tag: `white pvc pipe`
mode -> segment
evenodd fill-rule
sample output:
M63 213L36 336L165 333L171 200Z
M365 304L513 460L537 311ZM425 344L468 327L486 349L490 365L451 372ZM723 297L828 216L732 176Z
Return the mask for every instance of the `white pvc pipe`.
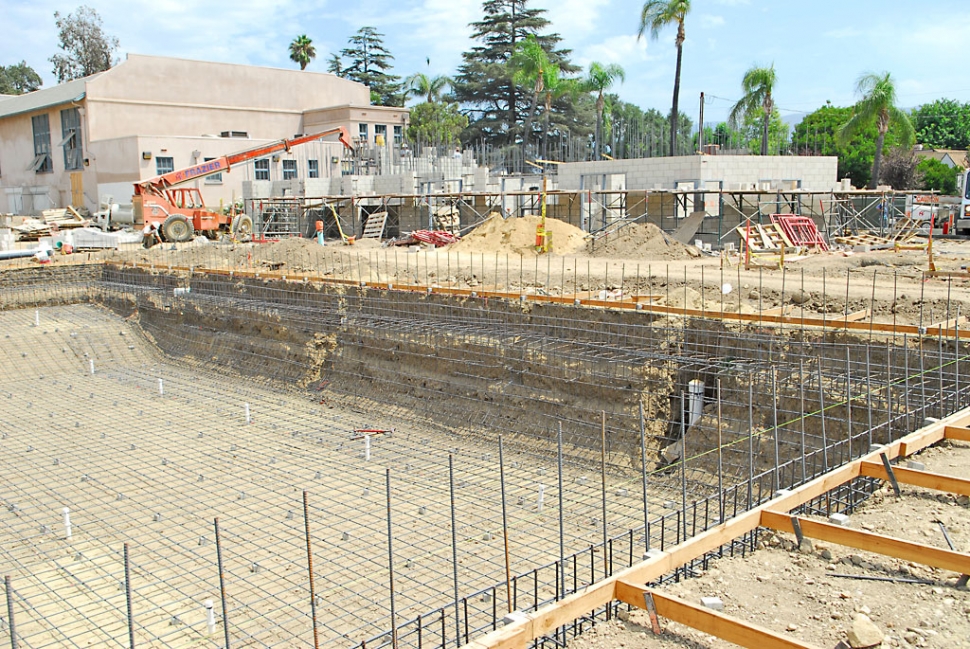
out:
M62 511L63 515L63 520L65 531L66 539L71 541L72 537L72 526L70 518L70 511L68 507L64 507Z
M159 378L158 381L158 387L159 395L162 396L164 395L163 384L163 379Z
M91 360L89 360L90 372L91 376L95 374L95 371L94 362L92 358Z
M544 500L544 485L540 483L539 488L537 506L538 513L542 512Z
M689 413L688 426L692 426L701 418L703 410L705 385L703 381L696 379L689 382Z
M39 314L39 310L35 310L35 326L39 326L40 322Z
M364 435L365 457L365 461L370 461L371 457L371 439L370 435Z
M245 403L244 405L245 415L245 420L247 424L251 424L250 407L249 403Z
M206 610L206 614L207 634L211 636L216 632L216 624L215 617L213 600L209 599L204 601L204 606Z

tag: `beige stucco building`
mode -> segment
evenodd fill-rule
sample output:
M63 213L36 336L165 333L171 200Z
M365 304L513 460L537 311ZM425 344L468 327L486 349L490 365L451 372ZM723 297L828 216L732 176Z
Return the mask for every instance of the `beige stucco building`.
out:
M20 96L0 97L0 212L31 215L49 207L83 206L94 212L108 195L115 203L130 203L133 182L272 141L343 125L358 142L394 144L402 139L408 121L408 109L372 106L367 86L328 74L130 54L125 61L106 72ZM244 180L295 180L338 177L345 171L343 147L333 137L235 167L230 173L196 181L210 207L241 198Z

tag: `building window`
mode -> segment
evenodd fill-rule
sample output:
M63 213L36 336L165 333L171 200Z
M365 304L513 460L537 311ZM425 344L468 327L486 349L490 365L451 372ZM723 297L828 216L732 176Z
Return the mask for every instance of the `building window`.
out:
M37 173L49 173L53 171L51 152L50 130L49 125L49 118L47 114L32 116L32 121L34 144L34 158L29 168Z
M403 129L401 125L396 125L393 127L394 143L396 145L401 145L403 142Z
M314 159L310 159L308 162L308 178L319 178L319 165L318 160Z
M365 143L368 141L368 124L360 123L359 126L359 138L360 142Z
M222 184L223 180L222 172L214 174L205 177L205 184ZM205 157L203 162L207 162L216 159L209 157Z
M174 161L173 157L157 156L156 159L156 169L157 175L161 175L175 171L174 170Z
M298 178L297 165L297 161L295 160L288 159L282 161L282 168L283 180L290 180Z
M229 131L223 131L220 133L220 137L225 138L244 138L249 139L248 131L237 131L231 130Z
M255 180L270 180L270 163L269 159L266 158L260 159L254 161L255 171Z
M375 142L378 146L382 146L386 144L387 136L387 129L386 125L375 125Z
M62 139L59 145L63 148L65 170L80 170L83 166L83 156L80 126L80 116L77 108L71 108L60 111L62 128Z

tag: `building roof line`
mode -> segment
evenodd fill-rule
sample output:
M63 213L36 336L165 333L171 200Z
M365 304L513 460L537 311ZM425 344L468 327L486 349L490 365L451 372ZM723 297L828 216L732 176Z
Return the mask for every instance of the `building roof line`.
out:
M0 119L32 112L59 105L80 101L86 97L86 82L98 75L92 75L84 78L70 81L50 88L38 90L30 93L7 98L0 102Z

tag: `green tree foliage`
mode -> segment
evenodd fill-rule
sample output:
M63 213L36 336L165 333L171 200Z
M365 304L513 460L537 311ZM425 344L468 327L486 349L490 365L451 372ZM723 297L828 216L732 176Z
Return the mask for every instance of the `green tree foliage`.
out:
M316 56L316 52L311 39L304 34L297 37L289 44L289 56L291 60L299 64L301 70L305 70L307 66Z
M405 96L424 97L427 103L433 103L440 101L445 89L449 87L452 82L451 78L443 75L432 76L422 73L416 73L405 79Z
M953 195L957 193L957 170L934 158L923 158L917 166L917 171L921 178L920 189L935 190L944 195Z
M338 53L332 53L327 61L327 72L338 76L342 76L343 68L342 60Z
M782 120L778 110L774 109L765 123L765 116L757 113L748 114L736 130L737 137L736 141L739 148L746 149L750 154L772 155L784 154L789 151L789 143L790 127Z
M544 90L545 70L553 65L539 43L534 34L530 34L517 43L509 60L509 65L512 71L513 82L528 92L530 96L529 109L524 120L523 135L523 145L528 155L529 143L532 136L532 127L540 95Z
M916 141L928 147L940 149L954 149L965 150L970 149L970 103L962 103L948 99L940 99L921 106L914 110L911 117L916 133Z
M591 62L584 83L588 91L596 94L596 115L594 149L593 160L599 160L602 152L602 128L605 105L604 93L608 90L618 81L622 81L626 78L623 68L617 64L604 65L597 62Z
M58 29L59 46L64 53L52 56L49 60L54 65L53 72L59 83L81 78L107 70L112 67L112 54L120 45L116 37L106 35L103 30L101 18L93 8L81 5L73 15L61 16L58 12L54 12L55 22Z
M383 44L383 35L372 27L364 26L348 39L349 47L341 50L340 56L350 62L341 71L339 76L367 85L371 90L372 100L376 98L378 104L389 106L403 106L404 98L400 77L389 73L392 67L393 57Z
M583 90L582 80L563 76L557 64L550 64L543 72L543 88L542 93L544 98L543 111L543 126L541 144L541 156L544 160L549 158L548 145L548 139L550 132L550 126L554 103L566 98L574 102Z
M761 122L761 132L760 155L769 155L769 137L770 123L775 112L774 108L773 91L777 81L777 76L773 65L766 67L753 66L745 74L742 81L743 96L732 108L729 115L729 122L736 127L739 123L756 118Z
M837 134L841 127L851 119L854 110L850 107L837 107L830 104L826 105L807 115L794 129L791 146L794 153L800 155L838 156L838 170L839 178L850 178L855 187L864 187L870 183L878 133L874 123L861 128L846 140L840 141ZM885 145L890 148L901 144L897 126L891 124L885 139Z
M462 114L455 103L435 102L425 102L410 108L410 123L408 127L408 137L410 141L424 145L439 146L457 144L461 133L468 125L468 117Z
M0 66L0 95L18 95L34 91L40 88L42 84L42 79L25 61L21 61L20 63L8 66Z
M841 142L846 142L854 135L869 125L875 125L877 134L872 170L869 185L869 189L874 189L880 176L879 171L887 134L891 125L897 126L901 145L911 146L915 136L912 125L905 113L895 105L897 101L895 83L888 72L881 74L866 73L857 81L857 91L862 97L853 108L852 117L837 131L837 136Z
M679 95L682 65L683 44L685 40L685 19L691 8L691 0L649 0L642 5L638 38L642 37L645 32L649 30L652 39L657 40L662 29L670 25L677 25L675 44L677 50L674 85L671 110L669 114L670 122L670 140L669 155L674 156L677 151L677 145L679 117Z
M483 5L484 18L471 24L475 45L464 53L453 86L453 96L471 115L470 125L461 138L465 141L477 140L490 145L501 147L514 144L522 133L523 107L527 105L527 92L513 81L513 72L508 63L518 43L532 33L552 64L558 65L562 73L576 73L579 69L568 62L569 50L556 49L561 37L556 34L543 33L550 23L544 16L545 10L528 8L528 0L484 0ZM570 102L554 102L553 110L561 114L562 120L552 119L553 125L577 125Z

